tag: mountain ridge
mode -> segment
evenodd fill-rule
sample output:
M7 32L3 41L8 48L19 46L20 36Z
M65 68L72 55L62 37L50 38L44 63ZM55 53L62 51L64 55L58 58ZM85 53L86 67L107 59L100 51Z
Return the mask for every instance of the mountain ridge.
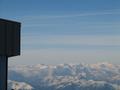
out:
M68 64L50 65L41 64L33 65L23 65L13 66L9 66L9 73L8 78L11 80L20 81L28 83L34 87L35 89L36 90L42 89L43 90L79 90L101 90L120 90L119 88L120 84L120 65L117 65L109 63L105 63L89 64L85 64L81 63L79 64ZM73 87L76 89L70 89L73 88ZM91 88L92 89L87 89L87 88ZM69 89L67 89L68 87ZM15 76L17 77L14 77ZM98 89L95 89L96 88Z

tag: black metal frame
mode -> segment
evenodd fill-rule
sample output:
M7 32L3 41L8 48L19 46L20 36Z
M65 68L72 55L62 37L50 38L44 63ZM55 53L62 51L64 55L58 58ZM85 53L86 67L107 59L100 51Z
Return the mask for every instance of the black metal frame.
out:
M0 56L0 90L7 90L7 81L8 75L7 77L8 73L8 57L6 56Z
M3 19L0 18L0 90L7 90L7 85L8 87L7 83L8 75L7 77L8 73L8 57L12 57L15 56L20 55L20 31L21 23L14 21Z

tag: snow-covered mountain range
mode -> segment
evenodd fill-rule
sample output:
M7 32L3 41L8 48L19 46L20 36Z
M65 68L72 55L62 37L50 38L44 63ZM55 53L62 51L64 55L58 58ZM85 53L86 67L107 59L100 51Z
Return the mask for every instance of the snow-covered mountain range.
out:
M9 74L8 76L9 80L17 81L20 82L24 82L28 84L28 86L35 88L33 89L36 90L120 90L120 65L118 65L107 63L100 63L96 64L68 64L50 65L39 64L37 65L19 65L9 66Z

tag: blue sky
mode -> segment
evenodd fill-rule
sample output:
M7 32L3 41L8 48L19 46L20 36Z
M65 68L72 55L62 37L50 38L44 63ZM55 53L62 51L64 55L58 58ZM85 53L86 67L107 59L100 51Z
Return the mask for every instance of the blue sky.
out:
M14 60L9 61L11 62L9 63L16 64L31 64L42 63L48 64L71 63L78 63L82 62L89 63L103 62L120 63L120 55L119 57L120 49L120 0L10 0L0 0L0 17L3 18L20 21L22 24L22 54L20 57L10 58Z

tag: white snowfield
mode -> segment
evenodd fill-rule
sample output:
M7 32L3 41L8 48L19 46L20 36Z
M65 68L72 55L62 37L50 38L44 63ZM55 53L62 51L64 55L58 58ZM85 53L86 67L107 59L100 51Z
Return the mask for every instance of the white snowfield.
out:
M32 90L34 88L28 84L27 84L23 82L19 82L8 80L8 90L13 90L11 89L18 90Z
M100 63L96 64L68 64L50 65L46 65L42 64L34 65L29 66L29 65L9 66L9 74L8 76L10 80L18 81L28 83L31 85L28 90L34 88L34 90L120 90L120 65L118 65L107 63Z

